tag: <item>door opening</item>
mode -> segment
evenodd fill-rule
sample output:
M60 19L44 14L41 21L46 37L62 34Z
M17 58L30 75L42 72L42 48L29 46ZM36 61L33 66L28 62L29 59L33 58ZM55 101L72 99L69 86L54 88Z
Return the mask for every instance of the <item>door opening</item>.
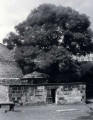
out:
M52 103L55 103L55 92L56 90L55 89L51 89L51 91Z
M56 103L55 102L56 90L57 89L48 89L47 92L47 99L46 100L48 104Z

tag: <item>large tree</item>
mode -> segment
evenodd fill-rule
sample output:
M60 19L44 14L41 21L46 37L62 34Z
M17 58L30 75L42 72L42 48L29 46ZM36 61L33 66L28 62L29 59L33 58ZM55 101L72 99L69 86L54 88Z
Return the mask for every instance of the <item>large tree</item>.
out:
M14 46L12 45L17 44L20 42L24 42L24 44L38 45L41 49L48 50L50 49L52 45L59 45L59 44L75 55L84 55L91 52L93 48L92 38L93 36L92 32L90 28L90 22L88 17L84 14L80 14L76 11L68 7L57 6L49 4L45 4L41 5L32 11L28 16L26 20L19 24L15 27L16 29L17 35L20 38L16 40L15 35L16 37L16 35L10 34L9 38L4 40L5 43L6 41L8 46ZM11 38L12 36L13 40L11 42Z
M65 74L69 73L70 76L73 76L74 79L75 73L79 75L79 68L75 61L71 60L71 55L84 55L91 52L93 48L92 47L92 36L93 36L92 32L90 28L90 22L88 18L85 14L80 14L76 11L68 7L57 6L49 4L43 4L38 7L31 12L28 16L26 20L19 24L15 27L16 31L16 33L10 33L8 37L3 40L4 43L7 43L7 47L11 49L14 49L15 58L16 60L20 65L23 70L24 73L28 73L33 71L35 70L45 72L51 75L51 76L55 76L57 74Z
M29 45L29 46L27 45L23 45L25 46L15 47L17 48L13 51L16 60L19 64L22 69L24 74L26 74L30 73L34 71L37 71L45 73L49 75L50 77L50 81L48 82L62 82L64 78L65 82L67 80L72 80L73 78L73 81L79 80L80 76L80 68L78 63L71 58L71 54L66 49L61 46L59 46L53 45L50 50L46 51L39 48L40 47Z

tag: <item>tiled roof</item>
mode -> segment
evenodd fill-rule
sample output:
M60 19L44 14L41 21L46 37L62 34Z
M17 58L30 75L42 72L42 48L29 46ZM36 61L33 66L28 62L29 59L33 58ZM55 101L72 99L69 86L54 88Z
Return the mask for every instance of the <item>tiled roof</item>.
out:
M0 44L0 78L13 78L22 77L23 76L22 73L21 69L19 67L15 61L14 58L9 49L4 46L5 45Z
M47 74L38 72L36 71L33 72L25 75L24 74L23 78L45 78L49 77Z

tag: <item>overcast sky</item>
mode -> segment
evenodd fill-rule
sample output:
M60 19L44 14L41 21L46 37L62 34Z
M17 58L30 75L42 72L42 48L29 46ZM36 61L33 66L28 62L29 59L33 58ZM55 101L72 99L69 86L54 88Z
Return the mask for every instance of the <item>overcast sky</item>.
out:
M13 31L14 26L26 19L27 15L29 14L31 10L43 3L52 3L58 5L69 6L77 10L81 13L86 13L90 18L91 22L93 22L93 11L92 13L93 9L93 0L0 0L0 42L2 42L2 39L11 31ZM92 24L92 29L93 27L93 23Z

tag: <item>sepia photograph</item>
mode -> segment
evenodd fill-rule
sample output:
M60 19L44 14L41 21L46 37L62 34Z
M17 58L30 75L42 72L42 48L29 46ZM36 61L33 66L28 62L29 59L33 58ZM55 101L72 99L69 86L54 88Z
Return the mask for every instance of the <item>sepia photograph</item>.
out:
M2 0L0 3L0 120L93 120L93 4L93 0Z

